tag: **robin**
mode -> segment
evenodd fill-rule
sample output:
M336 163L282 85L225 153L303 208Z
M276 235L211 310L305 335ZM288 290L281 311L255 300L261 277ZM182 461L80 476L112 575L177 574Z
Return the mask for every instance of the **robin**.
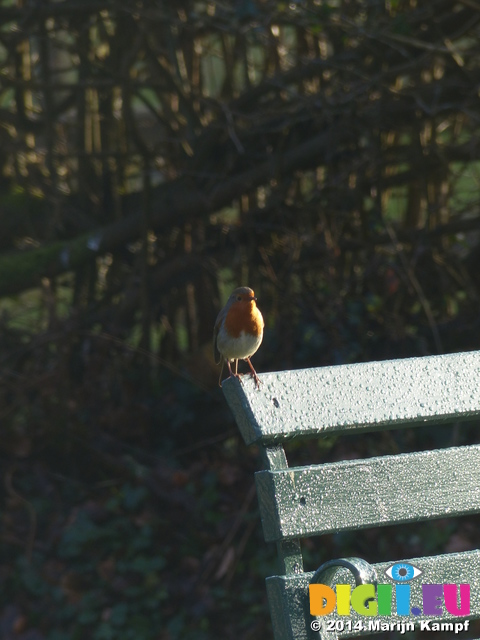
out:
M238 359L245 360L249 366L258 389L260 385L260 381L249 358L258 350L263 338L264 319L256 304L257 299L253 290L248 287L239 287L233 291L224 307L219 313L215 323L213 341L215 363L221 363L221 368L218 386L222 386L221 381L224 365L226 361L231 376L240 377L238 373ZM233 373L230 362L235 362L235 373Z

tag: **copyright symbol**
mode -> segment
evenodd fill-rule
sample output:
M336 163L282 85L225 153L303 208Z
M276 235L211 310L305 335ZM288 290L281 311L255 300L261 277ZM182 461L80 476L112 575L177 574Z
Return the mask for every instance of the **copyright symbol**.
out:
M312 630L312 631L316 632L321 630L321 622L318 620L316 619L311 622L310 626Z

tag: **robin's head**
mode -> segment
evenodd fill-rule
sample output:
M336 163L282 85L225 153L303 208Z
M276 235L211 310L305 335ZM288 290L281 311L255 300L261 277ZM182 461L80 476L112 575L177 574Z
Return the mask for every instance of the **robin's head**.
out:
M254 294L254 291L248 287L239 287L234 290L230 296L228 302L228 306L235 305L242 305L242 306L246 305L250 306L251 305L255 306L256 301L257 299Z

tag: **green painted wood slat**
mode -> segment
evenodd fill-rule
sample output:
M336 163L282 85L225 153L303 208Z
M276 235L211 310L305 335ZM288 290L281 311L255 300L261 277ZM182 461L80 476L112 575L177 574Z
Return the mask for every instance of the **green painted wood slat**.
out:
M273 541L383 525L480 512L480 444L446 449L387 456L294 468L278 471L260 471L255 474L265 540Z
M223 382L223 390L246 444L257 442L270 444L301 436L326 435L333 432L386 429L420 425L430 421L438 422L470 419L480 415L480 351L464 353L326 367L264 374L260 375L262 385L258 390L249 376L244 376L241 382L232 378Z
M260 444L266 470L255 474L265 539L276 542L285 575L266 578L275 640L332 640L345 637L353 637L355 633L313 633L310 629L311 618L308 608L308 584L314 574L303 573L299 539L307 536L480 512L480 445L475 445L292 468L288 468L283 446L288 439L421 426L427 424L455 423L480 417L480 351L446 355L262 374L260 390L247 375L242 380L232 379L224 381L223 390L246 444ZM428 583L470 583L472 592L470 619L480 619L480 551L419 558L409 561L424 571ZM392 562L374 565L380 575ZM412 600L422 582L412 583ZM443 615L441 621L456 620L453 616Z

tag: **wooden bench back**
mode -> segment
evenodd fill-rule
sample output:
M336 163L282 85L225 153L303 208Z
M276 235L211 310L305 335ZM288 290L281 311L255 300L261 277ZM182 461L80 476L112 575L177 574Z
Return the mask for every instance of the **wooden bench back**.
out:
M480 512L480 445L467 446L292 468L288 467L283 445L287 440L332 434L417 427L427 424L449 423L474 419L480 416L480 352L467 353L262 374L260 391L247 376L241 382L231 378L222 388L246 443L260 445L266 469L255 474L265 540L277 543L283 574L266 579L275 640L301 640L320 637L311 628L308 589L313 573L304 573L300 540L308 536ZM427 558L417 558L407 561L421 569L429 583L469 583L471 588L471 619L480 617L480 552L474 551ZM324 626L321 637L331 638L361 635L348 629L342 631L340 622L331 634ZM421 597L421 580L411 582L412 598ZM406 621L394 613L378 619L383 623ZM352 581L352 576L343 568L334 580ZM381 577L391 562L374 566ZM458 621L457 617L444 613L440 621ZM427 617L416 617L418 624ZM366 620L353 615L351 620Z

